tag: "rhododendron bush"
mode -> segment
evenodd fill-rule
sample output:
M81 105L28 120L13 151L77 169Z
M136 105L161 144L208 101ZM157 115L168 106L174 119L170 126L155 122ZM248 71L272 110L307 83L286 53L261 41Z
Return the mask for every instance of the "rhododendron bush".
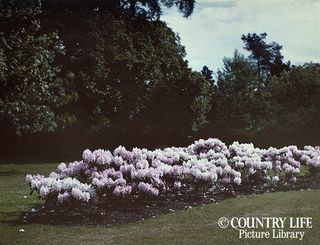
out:
M81 205L111 202L121 199L126 200L151 197L164 196L169 193L188 192L203 192L209 189L219 189L231 190L241 185L267 185L291 181L296 181L302 166L306 166L312 172L317 172L320 167L320 147L307 146L301 150L294 146L290 146L279 149L274 148L264 149L255 148L252 144L242 144L235 142L229 146L217 139L202 140L201 139L186 147L174 147L162 149L151 150L134 148L130 151L121 146L112 151L98 149L93 152L87 149L83 152L81 161L76 161L68 164L62 163L47 177L40 175L27 175L26 180L32 191L38 192L39 196L44 199L50 204L59 205L77 204Z

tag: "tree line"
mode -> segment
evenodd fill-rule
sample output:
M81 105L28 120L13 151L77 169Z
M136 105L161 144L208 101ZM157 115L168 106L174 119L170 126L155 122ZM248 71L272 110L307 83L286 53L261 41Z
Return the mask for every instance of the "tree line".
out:
M40 145L44 142L50 142L57 149L62 142L79 146L92 145L112 147L119 144L157 147L172 144L184 144L197 137L219 137L226 141L239 139L267 144L272 141L285 142L290 140L294 143L318 142L320 112L319 101L320 76L318 64L308 64L296 67L285 61L281 52L282 46L276 42L266 43L266 33L257 34L251 33L243 35L244 48L251 54L247 57L236 50L233 57L224 59L224 66L215 73L206 65L201 72L192 71L185 57L186 53L178 35L159 19L163 8L176 6L184 17L191 16L194 6L194 0L129 0L96 1L76 0L69 1L49 0L1 0L0 5L0 123L4 144L15 149L28 142L32 145Z

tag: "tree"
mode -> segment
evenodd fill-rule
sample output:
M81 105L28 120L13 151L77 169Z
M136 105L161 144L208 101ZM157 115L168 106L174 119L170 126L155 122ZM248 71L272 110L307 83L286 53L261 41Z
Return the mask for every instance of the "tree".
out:
M154 84L150 91L149 100L147 100L146 107L142 114L146 124L149 128L149 132L162 137L172 138L176 140L182 137L186 137L191 135L208 124L207 115L211 107L212 88L210 83L206 80L203 77L200 73L183 70L181 76L168 80L164 80Z
M279 77L282 72L290 70L290 62L286 63L283 62L283 56L281 53L282 46L274 42L270 43L266 43L265 38L266 40L267 33L262 33L258 35L254 33L252 34L248 33L247 35L242 35L241 39L243 40L245 44L244 49L249 50L247 51L251 52L250 58L256 61L257 68L258 72L260 78L264 78L266 76L271 75L275 75Z
M230 133L233 130L251 130L255 121L255 117L257 117L259 113L258 106L259 108L258 97L261 86L256 69L249 60L242 55L236 50L232 58L224 58L224 67L220 70L218 70L217 85L217 89L214 97L215 109L211 118L216 118L217 123L221 124L217 127L228 129Z
M213 78L213 71L211 70L205 65L205 67L204 65L201 71L201 73L205 78L205 79L211 83L213 86L215 82L215 80Z
M264 118L261 118L259 127L266 132L272 132L272 135L276 136L275 139L280 138L287 139L289 136L293 141L310 144L311 141L319 145L320 109L320 64L311 64L296 67L287 73L282 75L280 78L274 77L269 78L268 85L263 92L264 100L266 111Z
M57 45L58 38L57 34L53 32L41 35L39 34L40 24L38 17L41 12L39 1L32 1L33 5L28 5L28 7L12 5L0 9L0 77L1 81L0 94L0 120L3 127L7 126L15 131L19 135L26 132L53 131L59 126L64 126L70 122L75 118L68 113L64 113L63 106L67 104L75 98L74 93L69 88L70 84L67 77L63 78L59 76L60 68L53 65L54 58L59 49Z
M90 129L95 132L115 132L130 138L129 134L149 134L170 135L173 131L176 136L186 135L203 127L207 122L206 115L210 108L211 86L199 73L192 72L185 60L185 50L180 41L179 36L158 19L161 13L160 2L168 7L177 6L187 17L192 13L194 0L130 1L42 1L37 2L37 11L31 18L24 11L36 9L28 1L10 0L1 2L7 11L13 8L19 8L20 17L28 20L28 36L35 39L33 48L25 46L34 53L29 58L43 55L40 51L46 52L48 60L41 62L37 79L24 70L20 73L30 77L29 85L33 80L36 87L43 83L49 88L39 95L39 101L32 101L30 89L25 105L24 111L36 111L38 117L29 123L27 119L19 121L20 126L26 128L34 126L29 132L37 132L45 130L54 131L61 123L65 111L73 115L67 118L77 121L74 128L79 128L83 131ZM8 51L0 49L0 70L0 77L8 77L6 70ZM19 84L14 81L12 91L20 101ZM46 42L36 45L39 37L47 37ZM24 66L25 57L17 62L16 67ZM43 113L35 110L34 105L42 105ZM13 33L18 33L22 23L18 23ZM32 30L30 23L35 24L37 28ZM55 101L56 107L51 105L49 101ZM7 120L7 125L12 125L13 121ZM11 39L6 35L3 40ZM20 43L25 43L24 38ZM21 118L25 114L19 114Z
M14 108L18 108L16 104L12 105L9 95L3 94L1 100L3 106L2 115L9 125L15 124L19 135L24 131L35 132L46 130L53 131L64 120L75 120L73 116L64 118L55 112L62 112L63 105L68 104L68 111L75 113L78 121L96 130L110 126L111 122L115 125L125 125L128 119L133 120L141 110L143 106L143 97L146 97L148 84L170 79L177 76L181 67L186 68L183 58L185 54L184 48L179 43L179 38L163 23L159 21L150 21L150 19L158 19L161 13L161 5L169 7L176 6L188 17L192 12L194 0L187 0L135 1L131 0L97 1L74 0L68 1L38 0L2 0L0 4L2 8L2 13L6 20L1 26L1 31L7 29L12 25L16 27L10 34L3 32L1 42L11 42L12 46L6 49L0 48L0 77L4 80L11 80L14 72L27 66L23 63L27 61L31 66L38 62L37 70L28 69L20 71L20 75L29 77L26 87L31 88L31 80L37 89L45 91L39 94L38 103L24 96L23 105L18 104L24 108L22 114L20 107L19 112L13 113ZM12 96L21 102L19 90L19 79L15 78L13 85L2 84L6 88L11 86ZM6 60L18 55L11 51L14 45L17 49L22 51L23 55L17 59L15 64L10 71L6 68L9 64ZM15 40L11 35L19 36L20 40L16 45ZM56 101L55 106L58 110L49 105L49 101ZM78 102L74 105L69 103L74 98L78 98ZM9 115L15 114L11 117L18 121L13 123ZM60 105L58 99L65 99ZM61 98L53 98L49 96L60 96ZM72 76L73 83L68 83ZM39 81L45 84L42 88ZM73 87L72 93L68 87ZM37 112L35 117L31 112Z
M134 16L138 16L150 19L157 20L159 19L162 12L162 6L171 7L176 6L182 14L186 17L190 16L193 11L195 0L67 0L69 1L61 0L41 0L42 10L46 12L56 12L63 9L75 10L80 8L85 9L92 11L99 12L111 12L118 15ZM17 5L21 5L21 4L25 6L32 5L32 0L1 0L0 4L7 6L11 4Z
M50 15L43 17L43 22L48 29L59 28L60 39L65 47L65 54L59 56L59 62L67 70L71 71L75 77L75 90L80 97L74 107L78 120L82 124L82 128L90 128L94 131L100 132L111 128L123 135L133 134L138 132L152 134L167 135L174 132L180 135L205 126L206 120L206 114L210 105L207 85L211 85L196 73L192 73L184 59L186 54L178 36L160 20L151 21L144 18L120 15L102 11L96 12L86 9L76 10L62 10L56 14L63 17L63 21ZM184 125L177 126L179 122Z

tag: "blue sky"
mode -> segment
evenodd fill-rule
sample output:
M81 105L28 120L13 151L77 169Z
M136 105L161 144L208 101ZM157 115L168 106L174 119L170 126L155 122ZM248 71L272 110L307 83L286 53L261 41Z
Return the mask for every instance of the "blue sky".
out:
M189 18L185 18L174 8L165 10L161 19L167 23L169 27L179 34L182 43L186 48L187 54L187 58L191 67L195 70L200 70L205 64L215 71L222 66L222 61L223 57L231 57L236 49L244 53L241 35L254 32L257 33L267 32L267 42L275 41L284 46L282 52L286 60L290 60L294 64L302 64L306 62L320 62L320 0L196 0L194 12Z

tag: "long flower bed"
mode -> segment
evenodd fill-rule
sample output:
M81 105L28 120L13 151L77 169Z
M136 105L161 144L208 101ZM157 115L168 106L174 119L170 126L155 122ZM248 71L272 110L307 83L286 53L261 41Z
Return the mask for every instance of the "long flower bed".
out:
M320 171L320 148L309 146L299 149L295 146L290 146L279 149L274 148L264 149L255 148L252 144L241 144L237 141L227 147L221 140L211 138L207 140L200 139L187 147L174 147L152 150L133 148L130 152L122 146L117 147L113 152L99 149L92 152L88 149L83 152L81 161L76 161L68 164L62 163L47 177L40 175L27 175L26 180L32 191L36 191L47 203L55 205L80 205L106 203L119 199L131 200L129 199L154 197L182 191L194 192L205 191L209 189L222 189L231 190L240 185L248 185L248 189L253 185L272 185L283 182L296 181L302 168L306 168L311 174Z

